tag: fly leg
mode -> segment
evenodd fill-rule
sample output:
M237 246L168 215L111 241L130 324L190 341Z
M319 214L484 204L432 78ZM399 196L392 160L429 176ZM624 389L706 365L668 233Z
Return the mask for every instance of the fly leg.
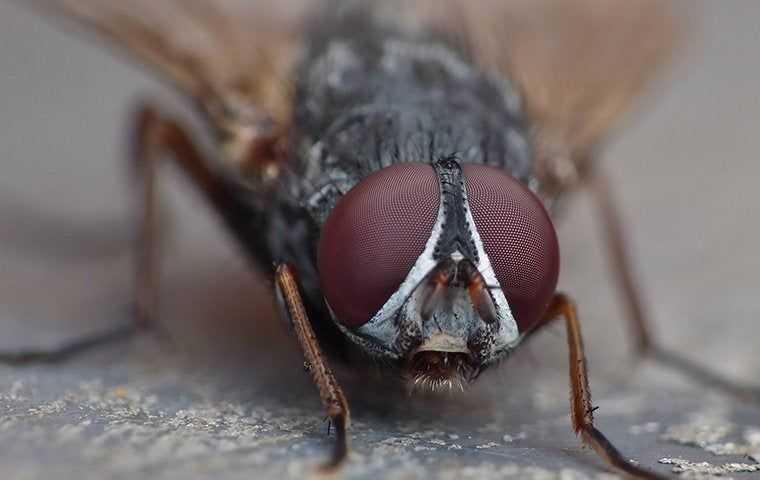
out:
M163 117L154 106L143 104L135 113L131 140L130 167L137 191L139 218L137 228L137 242L134 268L135 276L134 290L135 320L138 326L144 328L157 328L159 296L161 228L157 182L160 162L169 157L200 191L213 206L222 209L226 206L224 200L224 189L216 173L211 171L208 162L193 143L187 132L177 121Z
M137 332L147 328L158 328L156 324L158 281L159 234L157 212L156 178L159 160L169 156L199 189L216 210L223 215L231 226L241 211L239 199L221 176L210 168L205 158L201 155L184 129L178 122L161 116L156 108L146 104L139 108L134 118L131 158L131 167L140 190L142 217L139 229L139 237L136 261L136 320L129 325L115 328L106 332L79 339L51 350L25 351L0 353L0 363L19 365L35 363L51 363L66 360L76 355L104 345L127 339Z
M123 341L129 338L139 330L134 322L130 324L118 327L99 333L79 338L60 346L49 349L9 351L0 352L0 364L15 366L22 366L36 364L50 364L63 362L78 355L99 347Z
M589 182L603 225L614 274L621 290L628 312L628 318L637 351L642 358L647 356L666 366L682 372L708 387L724 390L745 401L760 402L760 389L738 384L678 354L665 349L654 340L643 304L641 292L634 277L621 220L610 190L609 182L604 174L597 169L589 175Z
M293 326L310 372L319 392L321 400L331 424L335 427L336 435L335 447L332 455L328 462L321 467L325 471L331 471L339 468L346 459L348 454L348 436L347 432L350 422L350 415L348 403L343 392L325 358L308 317L299 292L299 288L292 269L289 265L283 264L278 267L275 274L275 280L278 297Z
M585 444L593 448L599 456L605 460L608 464L626 476L638 479L655 480L664 480L668 477L644 469L633 464L619 452L603 433L594 426L592 401L589 387L587 369L580 324L578 319L575 305L570 298L563 294L556 294L544 318L539 326L545 325L553 320L561 317L565 320L569 353L569 369L571 393L570 410L573 429Z
M634 276L629 255L629 251L619 214L610 191L609 180L598 168L590 174L590 185L604 229L605 239L615 279L622 293L631 332L637 353L644 355L651 351L654 345L650 327L641 292Z

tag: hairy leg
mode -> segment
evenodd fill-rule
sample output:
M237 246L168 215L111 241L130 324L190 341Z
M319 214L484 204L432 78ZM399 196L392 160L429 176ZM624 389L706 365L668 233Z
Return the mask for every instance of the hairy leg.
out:
M561 317L565 320L569 357L569 369L571 393L570 409L573 428L585 443L594 449L608 464L627 476L635 479L661 480L667 477L647 470L633 464L619 452L603 433L594 426L593 411L588 379L587 369L580 324L578 319L575 305L570 298L563 294L556 294L539 328Z
M331 424L336 428L336 439L334 451L328 462L323 466L323 470L328 471L337 470L348 456L348 430L350 423L350 414L348 404L344 394L324 356L305 310L293 270L289 265L281 265L276 269L275 280L278 297L294 329L305 358L306 364L319 391L321 400Z

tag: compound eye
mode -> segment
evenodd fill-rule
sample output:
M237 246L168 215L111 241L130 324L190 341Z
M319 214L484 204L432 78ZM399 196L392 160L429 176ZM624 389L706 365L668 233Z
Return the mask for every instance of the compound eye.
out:
M468 200L475 224L500 286L509 304L521 332L528 330L537 323L545 312L555 291L559 272L559 246L555 230L547 212L538 198L522 184L501 169L480 165L464 165L464 171Z
M319 244L318 261L321 289L337 319L347 327L358 327L369 321L400 286L423 251L436 221L439 203L439 190L437 176L431 165L420 163L400 163L384 168L366 177L340 199L324 224Z

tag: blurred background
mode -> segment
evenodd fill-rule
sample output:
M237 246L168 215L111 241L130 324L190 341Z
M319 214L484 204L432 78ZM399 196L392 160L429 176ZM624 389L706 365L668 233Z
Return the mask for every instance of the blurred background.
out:
M184 359L188 353L206 368L220 361L231 385L200 395L198 380L187 380L164 347L139 343L88 356L70 367L0 368L0 470L5 478L41 478L49 470L89 477L149 474L159 478L213 471L233 477L251 474L251 467L296 477L327 448L317 395L302 372L294 340L274 314L267 282L253 274L199 198L174 171L167 169L162 185L169 226L165 249L161 313ZM759 222L760 66L758 62L760 3L754 0L704 1L680 4L699 20L672 68L660 79L652 95L610 143L605 160L626 225L634 261L659 338L667 346L737 379L760 382ZM128 115L137 98L156 97L176 111L185 109L175 95L142 71L77 36L67 34L7 0L0 7L0 350L48 346L130 320L132 206L124 159ZM560 287L574 296L580 306L591 365L592 389L602 407L600 422L612 430L627 452L652 465L669 450L692 459L722 463L703 451L662 441L668 427L700 413L704 402L720 410L739 438L759 412L724 397L711 398L702 388L649 364L633 369L622 311L608 272L600 232L587 197L575 195L559 225L563 259ZM567 427L564 331L558 328L497 371L472 393L486 399L481 410L476 396L451 402L459 410L456 431L431 423L418 428L439 433L449 445L459 445L449 435L461 435L465 454L444 449L441 475L477 467L480 475L530 467L593 473L598 461L580 448ZM140 440L156 447L179 430L152 432L161 422L145 420L152 414L174 418L199 398L215 398L221 392L249 429L230 434L222 412L194 414L216 425L192 430L186 416L176 422L190 429L160 456L140 458ZM385 438L407 439L387 446L407 451L411 478L437 456L427 450L414 450L424 436L389 437L397 426L370 407L354 424L374 434L356 435L357 452L365 461ZM134 429L102 438L115 418L111 408L131 406L143 413L117 421ZM406 468L403 463L352 471L358 477ZM654 417L651 437L630 437L629 425L647 424ZM92 406L90 418L75 407L99 394L101 411ZM140 393L121 401L111 394L122 384ZM504 438L522 433L529 437L513 449ZM58 411L28 419L58 401L63 403ZM262 443L234 446L246 434ZM533 382L536 363L547 385ZM71 426L89 420L89 427L72 433ZM261 405L270 413L254 414L251 405ZM545 433L532 437L525 424ZM151 375L145 376L145 359L150 357ZM546 408L558 424L546 423ZM189 441L198 451L182 451ZM114 461L114 451L130 460ZM495 425L490 431L468 426ZM236 394L235 384L250 389Z

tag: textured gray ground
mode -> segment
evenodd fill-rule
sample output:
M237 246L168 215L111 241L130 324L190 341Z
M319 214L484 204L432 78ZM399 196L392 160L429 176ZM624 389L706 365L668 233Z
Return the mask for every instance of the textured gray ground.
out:
M0 478L299 478L311 472L330 446L316 393L303 370L293 338L276 318L265 286L252 275L198 200L181 181L166 180L173 225L167 248L162 315L178 339L173 349L146 339L95 353L66 365L15 369L0 366ZM758 275L760 146L759 1L737 1L703 3L704 19L690 48L671 75L667 92L655 97L625 134L610 146L608 164L627 218L638 267L664 343L733 377L760 383ZM0 349L47 345L128 320L129 276L129 198L123 180L121 131L130 102L141 91L173 99L150 78L6 3L0 4L0 144L3 158L0 179ZM377 382L342 371L354 412L353 452L346 477L440 478L612 478L570 432L563 331L554 328L497 370L486 374L472 392L438 399L409 397ZM577 197L559 228L564 257L561 287L577 297L583 316L599 426L632 458L660 471L687 470L691 478L722 472L735 479L760 478L760 410L711 392L651 363L633 364L624 337L625 330L586 197Z

